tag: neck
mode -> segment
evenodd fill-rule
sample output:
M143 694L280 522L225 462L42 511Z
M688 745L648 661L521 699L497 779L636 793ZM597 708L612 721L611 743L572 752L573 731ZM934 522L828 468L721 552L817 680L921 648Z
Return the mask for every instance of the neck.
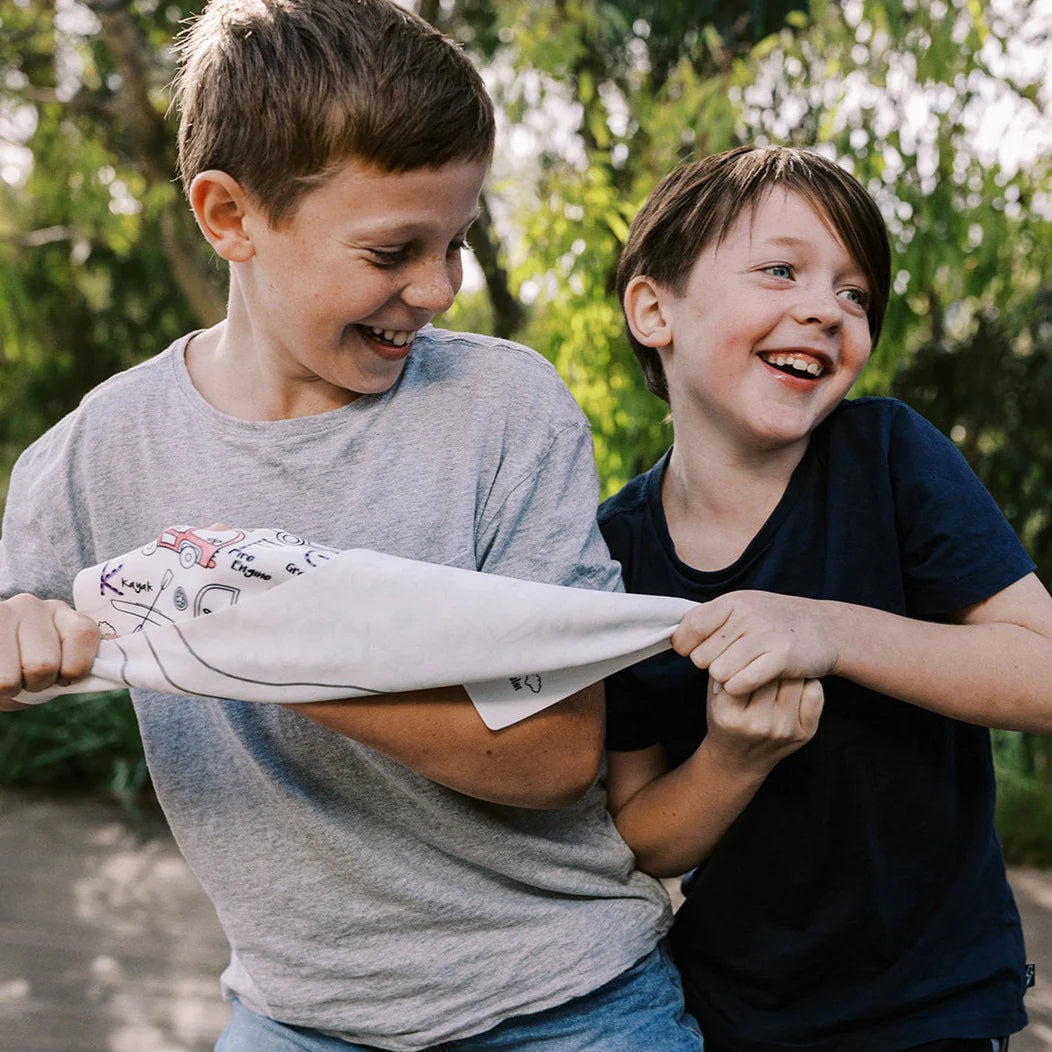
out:
M192 382L205 401L227 416L249 421L274 421L314 415L344 406L356 397L349 392L335 387L316 377L299 377L285 371L280 356L271 353L264 341L258 337L238 298L232 291L227 319L192 339L186 350L186 366Z
M737 561L782 499L793 472L806 451L806 442L777 450L741 451L708 435L676 426L674 447L662 486L662 499L669 531L679 559L700 570L719 570Z

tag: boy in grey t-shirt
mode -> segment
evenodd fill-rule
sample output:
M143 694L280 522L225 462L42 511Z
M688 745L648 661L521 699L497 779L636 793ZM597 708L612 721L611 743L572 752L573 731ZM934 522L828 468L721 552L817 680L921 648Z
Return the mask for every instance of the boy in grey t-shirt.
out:
M432 329L429 319L449 306L461 282L460 256L493 147L493 112L479 77L458 49L415 16L383 0L213 0L182 41L180 175L202 232L230 268L228 317L104 384L23 455L13 474L0 553L0 633L0 708L14 709L13 694L86 674L98 642L97 628L67 605L75 571L144 542L174 522L279 527L335 548L357 547L551 583L614 589L618 577L594 526L596 487L588 426L549 364L519 345ZM595 779L601 752L602 692L593 687L499 734L486 730L460 687L416 694L284 707L136 692L135 703L154 783L181 848L213 900L232 947L223 989L236 1005L224 1052L340 1047L420 1050L453 1040L464 1050L542 1047L549 1050L698 1049L701 1043L659 940L669 922L667 901L658 884L640 874L609 820Z

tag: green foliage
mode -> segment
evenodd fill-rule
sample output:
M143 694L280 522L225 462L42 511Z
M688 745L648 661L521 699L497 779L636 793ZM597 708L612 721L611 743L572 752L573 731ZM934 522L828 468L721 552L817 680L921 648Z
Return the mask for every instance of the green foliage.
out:
M0 23L0 148L7 137L29 151L35 162L22 174L10 163L0 184L0 497L6 488L5 474L18 450L75 405L85 392L110 374L162 349L165 344L197 323L200 317L173 280L175 248L189 219L171 177L174 161L174 127L164 123L164 84L171 72L164 50L183 12L178 7L95 17L87 8L73 7L60 16L42 0L5 5ZM188 263L221 296L222 276L209 262L202 239L196 238ZM145 80L137 65L139 45L148 55L150 43L156 50L154 64ZM18 136L8 129L32 129Z
M148 786L148 777L135 717L127 694L122 692L73 696L5 717L0 722L0 785L64 787L106 791L131 806Z
M999 770L996 822L1005 857L1009 865L1031 866L1052 868L1052 793L1047 784L1020 778L1012 771Z
M1008 518L1048 582L1052 564L1052 522L1048 510L1048 495L1052 490L1052 288L1044 288L1012 313L992 309L975 319L966 338L959 342L933 342L923 345L895 377L890 391L915 407L955 441Z
M859 386L859 393L886 391L898 369L928 342L964 339L982 314L996 308L1011 314L1031 298L1048 266L1048 150L1019 167L1001 166L998 140L976 141L985 99L999 97L1013 102L1019 128L1039 121L1038 68L1027 77L1004 72L1012 46L1037 34L1027 0L988 16L980 5L957 2L838 3L814 0L808 6L550 2L495 6L488 56L503 73L495 84L500 104L524 145L512 158L498 158L496 192L506 211L506 247L514 289L532 308L523 335L557 364L591 419L604 492L610 492L658 456L669 440L663 405L646 393L623 336L617 306L610 304L613 272L628 221L659 177L677 162L745 142L781 142L827 150L853 170L879 201L891 228L895 250L895 289L880 347ZM561 118L554 130L545 115Z
M998 780L997 825L1006 857L1010 863L1052 868L1052 739L1004 731L995 731L992 736Z

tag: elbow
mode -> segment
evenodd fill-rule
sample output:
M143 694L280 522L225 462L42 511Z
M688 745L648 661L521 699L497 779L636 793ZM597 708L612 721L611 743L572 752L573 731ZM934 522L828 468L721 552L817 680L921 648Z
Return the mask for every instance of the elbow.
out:
M582 800L595 783L599 773L598 759L595 764L584 763L576 765L575 769L563 777L555 788L548 802L543 805L546 809L557 809L571 806Z
M599 774L603 748L597 735L594 742L580 743L571 748L552 750L543 764L539 765L521 805L542 810L556 810L572 806L581 800L594 785Z
M533 724L525 754L526 768L522 773L522 798L517 802L520 806L546 810L555 810L572 806L581 800L594 785L599 775L604 752L605 721L603 717L603 698L601 686L596 685L531 718ZM523 754L518 763L522 768Z
M692 868L681 859L672 859L663 857L660 855L643 852L635 854L636 868L640 871L657 879L662 880L681 877Z
M613 815L615 827L633 854L638 871L660 880L679 877L704 863L710 852L696 849L692 850L680 843L667 841L660 837L655 837L652 831L633 823L631 816L619 812Z
M537 787L536 797L529 805L538 809L555 810L572 806L581 800L593 786L598 778L602 753L601 747L596 749L580 750L563 757L559 763L549 765L544 784Z
M702 863L704 858L690 856L657 848L653 850L637 847L633 851L637 870L660 880L680 877Z

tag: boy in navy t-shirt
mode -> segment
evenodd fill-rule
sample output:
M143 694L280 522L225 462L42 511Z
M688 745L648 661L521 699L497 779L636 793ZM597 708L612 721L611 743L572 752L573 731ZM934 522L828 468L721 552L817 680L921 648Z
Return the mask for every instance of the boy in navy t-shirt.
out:
M1052 601L1002 514L951 443L901 402L873 397L844 401L878 337L890 285L890 250L880 211L854 178L816 152L745 146L680 168L662 180L634 221L617 276L630 336L652 391L670 402L676 443L660 461L601 507L600 525L631 591L682 596L701 603L675 631L674 651L648 660L608 681L609 800L619 828L644 870L666 877L695 869L672 934L690 1008L702 1023L707 1052L881 1052L998 1049L1026 1022L1024 944L993 821L994 782L987 726L1052 731Z

